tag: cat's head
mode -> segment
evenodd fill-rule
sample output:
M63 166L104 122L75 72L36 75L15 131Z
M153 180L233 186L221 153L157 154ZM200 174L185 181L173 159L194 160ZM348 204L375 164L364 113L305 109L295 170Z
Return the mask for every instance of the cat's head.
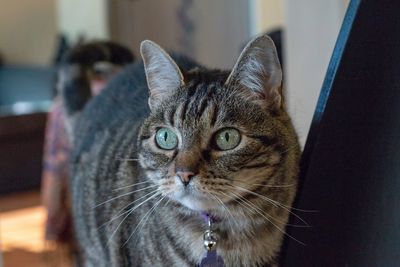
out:
M225 72L200 68L184 73L167 53L152 41L144 41L141 45L141 52L144 63L148 86L150 91L149 102L151 113L142 126L139 138L139 161L149 179L156 183L163 194L191 209L204 211L221 209L222 203L230 203L262 185L285 183L281 178L287 167L287 152L293 146L298 145L290 122L282 106L281 87L282 73L275 47L271 39L264 35L253 39L244 49L232 71Z

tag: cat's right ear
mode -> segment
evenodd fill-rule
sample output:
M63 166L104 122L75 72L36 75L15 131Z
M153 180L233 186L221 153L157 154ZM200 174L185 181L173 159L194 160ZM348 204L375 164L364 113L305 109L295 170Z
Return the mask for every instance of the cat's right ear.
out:
M262 35L255 38L248 43L242 52L226 82L229 85L235 84L240 86L249 98L267 107L271 110L278 110L282 108L281 99L281 94L282 72L275 46L271 38L266 35Z
M175 91L175 90L184 85L184 78L178 66L173 60L160 46L153 42L148 40L146 40L141 43L140 52L143 59L145 72L149 89L149 103L150 109L154 110L158 105Z

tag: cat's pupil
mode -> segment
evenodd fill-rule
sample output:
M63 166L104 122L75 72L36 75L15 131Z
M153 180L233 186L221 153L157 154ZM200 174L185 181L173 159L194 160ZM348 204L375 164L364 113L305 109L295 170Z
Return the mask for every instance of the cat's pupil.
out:
M168 134L166 131L164 134L164 141L166 142L168 138Z
M228 143L229 141L229 133L225 133L225 138Z

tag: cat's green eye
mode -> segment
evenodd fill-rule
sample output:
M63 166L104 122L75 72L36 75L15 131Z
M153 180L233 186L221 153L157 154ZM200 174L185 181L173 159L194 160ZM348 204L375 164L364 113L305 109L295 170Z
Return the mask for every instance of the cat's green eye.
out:
M215 139L215 143L217 147L221 150L229 150L234 148L239 145L241 138L239 131L233 128L226 128L221 130L216 134Z
M178 139L176 134L171 130L167 128L160 128L156 133L155 140L157 144L161 149L170 150L175 149L178 143Z

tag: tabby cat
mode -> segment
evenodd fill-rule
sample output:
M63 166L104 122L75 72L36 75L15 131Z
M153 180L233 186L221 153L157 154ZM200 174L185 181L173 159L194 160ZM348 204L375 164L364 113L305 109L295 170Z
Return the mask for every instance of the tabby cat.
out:
M281 93L282 72L274 44L268 36L264 35L252 40L244 49L232 71L209 70L186 58L178 56L170 57L162 48L150 41L143 41L140 48L143 62L130 65L110 83L104 91L90 100L82 111L74 110L67 99L65 104L70 116L74 116L72 170L73 174L71 184L75 230L80 249L81 266L198 266L206 253L203 243L203 233L208 227L203 215L207 213L213 221L212 228L217 236L217 254L223 259L225 266L275 266L285 232L285 228L296 191L299 156L299 145L291 122L284 108ZM70 82L77 80L71 73Z

